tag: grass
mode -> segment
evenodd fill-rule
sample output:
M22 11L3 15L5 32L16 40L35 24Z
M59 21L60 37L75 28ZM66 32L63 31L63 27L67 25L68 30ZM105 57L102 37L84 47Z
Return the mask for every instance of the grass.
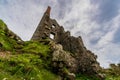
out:
M8 35L10 31L8 31L8 29L4 22L1 19L0 22L0 49L2 49L2 51L10 51L11 53L10 55L9 53L9 57L5 58L4 56L4 58L0 56L0 80L8 79L9 80L59 80L59 76L52 73L50 70L46 69L47 66L48 68L48 63L50 63L51 62L47 59L50 53L50 51L51 51L49 46L44 44L37 41L29 41L25 42L22 44L18 44L16 40L13 38L9 37L9 35ZM6 52L2 52L2 56L4 54L6 54ZM15 54L11 54L14 52L15 52ZM16 48L21 47L18 49ZM20 50L19 51L19 52L16 51Z
M120 80L120 76L119 76L107 75L105 80Z
M94 76L90 76L82 74L78 74L77 73L76 80L100 80L98 78Z
M44 64L46 63L42 63L45 61L42 61L42 58L41 60L39 55L31 54L19 54L17 55L11 55L8 59L4 58L0 58L0 80L4 80L2 79L7 78L9 80L24 80L22 79L29 80L58 80L59 78L58 76L54 74L50 71L44 68Z
M7 27L5 23L1 20L0 21L0 47L5 50L11 50L11 52L14 48L14 47L18 45L15 39L9 37L8 35L9 33L7 32L10 32Z
M26 43L25 41L24 47L23 45L22 51L26 53L33 53L41 56L46 57L50 54L47 53L50 53L50 46L46 45L43 44L37 41L27 41Z
M4 52L0 52L0 74L0 80L34 80L60 80L60 77L52 72L49 67L50 67L51 59L51 53L50 46L48 44L49 41L45 40L41 42L37 41L27 41L20 44L16 42L18 41L13 38L9 37L9 33L12 31L8 30L8 29L5 23L1 20L0 21L0 51L2 50ZM104 80L120 80L120 69L119 65L118 68L116 65L116 68L114 67L108 70L110 71L106 72L104 72L106 75L106 79ZM82 74L77 74L76 76L76 80L100 80L93 76L89 76ZM68 72L66 68L64 69L66 73ZM8 54L9 52L9 56ZM13 53L15 54L12 54ZM5 57L2 57L3 56Z

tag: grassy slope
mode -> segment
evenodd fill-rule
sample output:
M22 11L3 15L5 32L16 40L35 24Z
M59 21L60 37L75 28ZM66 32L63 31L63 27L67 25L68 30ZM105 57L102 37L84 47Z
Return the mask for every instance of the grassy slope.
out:
M19 46L16 41L15 39L9 37L9 33L12 31L8 30L8 29L5 23L1 20L0 21L0 47L3 49L12 51L15 47Z
M51 47L48 45L43 44L45 43L41 43L37 41L29 41L25 42L22 44L18 44L16 40L12 38L9 37L7 31L8 33L8 30L6 25L1 19L0 21L0 80L2 80L7 78L9 80L41 80L60 80L59 76L51 72L48 65L50 64L50 58L51 50L49 48ZM91 78L91 77L83 75L79 74L81 75L77 75L76 80L98 80L94 77ZM112 74L108 74L106 78L106 80L120 80L120 77L116 77L111 75ZM15 48L18 47L19 47L19 49Z
M58 75L53 74L50 70L47 69L49 62L46 58L48 58L48 56L50 52L49 46L35 41L36 42L32 41L24 42L23 44L19 44L12 38L8 37L7 33L8 31L7 26L2 22L4 21L0 20L0 50L3 50L1 51L0 52L0 80L6 79L7 78L9 80L24 80L22 79L29 80L59 80L59 79ZM20 46L22 47L18 50L17 51L16 46ZM46 60L46 64L45 62Z
M8 78L10 80L24 80L22 79L29 80L57 80L58 78L59 77L48 70L44 68L44 64L46 64L41 60L43 59L40 59L38 55L30 54L20 54L18 55L13 55L8 58L9 59L4 58L0 58L0 80L5 79L3 78Z
M21 53L14 52L14 55L13 52L10 52L9 56L4 57L0 57L0 80L5 79L3 78L8 78L10 80L24 80L22 79L29 80L59 80L59 77L51 72L51 71L47 69L48 67L49 61L47 61L47 54L49 54L49 46L45 45L39 43L39 44L36 42L27 42L24 44L26 45L21 48ZM7 55L7 51L3 51L3 53ZM41 50L42 48L46 50Z

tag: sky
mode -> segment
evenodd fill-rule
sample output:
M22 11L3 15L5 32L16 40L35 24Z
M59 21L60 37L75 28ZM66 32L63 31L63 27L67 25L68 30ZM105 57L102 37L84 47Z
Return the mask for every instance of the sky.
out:
M72 36L77 36L75 37L82 36L84 43L84 44L87 48L88 49L95 53L98 57L98 61L102 67L106 68L108 67L110 63L120 63L120 31L120 0L0 0L0 19L1 19L7 24L8 28L18 35L19 36L25 41L30 40L42 17L47 7L47 6L51 6L52 10L51 11L51 18L56 19L59 24L64 27L66 31L68 30L70 31Z

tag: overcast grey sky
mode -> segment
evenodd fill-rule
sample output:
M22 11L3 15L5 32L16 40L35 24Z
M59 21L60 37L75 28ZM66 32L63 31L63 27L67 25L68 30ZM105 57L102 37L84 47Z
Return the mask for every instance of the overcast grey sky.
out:
M98 55L98 60L103 67L108 67L108 64L111 63L119 63L120 61L120 14L120 0L0 0L0 19L1 19L8 25L9 29L10 29L18 35L24 40L30 40L30 39L43 15L43 14L46 9L48 5L52 7L51 16L52 18L57 20L60 25L64 26L65 30L69 30L71 33L71 35L78 36L82 36L84 43L87 48L92 51L97 55Z

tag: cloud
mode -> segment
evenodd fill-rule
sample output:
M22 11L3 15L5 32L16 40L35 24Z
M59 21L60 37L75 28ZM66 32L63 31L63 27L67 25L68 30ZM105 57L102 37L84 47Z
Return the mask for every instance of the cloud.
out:
M47 6L43 6L44 3L45 4L45 0L43 4L41 3L43 1L39 2L42 4L40 5L39 6L37 2L40 0L24 0L26 1L20 0L15 1L7 0L0 0L5 4L6 4L5 6L3 5L0 6L0 10L1 10L0 14L0 18L1 18L7 23L8 27L20 36L21 36L22 39L26 40L30 39L41 18L43 13ZM48 3L48 1L46 1L47 5Z
M98 41L96 45L95 43L94 49L96 53L99 53L98 56L104 55L102 56L107 57L105 58L107 67L108 67L109 63L119 63L120 60L118 56L120 56L120 45L119 47L120 43L120 42L115 43L117 42L116 41L114 37L119 35L116 35L116 33L120 27L120 22L119 24L120 18L120 14L116 15L118 16L112 18L109 22L104 25L104 28L107 29L104 35L103 34L99 40ZM106 63L101 60L104 60L99 57L99 61L102 63ZM103 64L102 66L104 66ZM97 48L99 49L96 49Z
M111 0L100 0L94 1L96 0L92 0L90 1L94 4L99 4L99 14L92 18L98 21L96 22L102 23L107 22L117 15L118 14L118 10L120 6L119 4L120 2L119 0L113 0L115 1Z
M52 7L51 16L52 18L57 19L58 23L63 26L64 26L65 30L67 30L71 31L71 35L78 36L82 36L84 43L87 48L91 50L96 54L98 55L98 60L101 64L101 66L106 67L108 67L108 64L112 62L117 63L120 61L118 57L119 55L120 57L120 41L119 43L120 38L119 33L120 25L119 20L120 22L120 11L119 0L95 0L69 0L24 0L0 0L0 18L4 20L7 24L10 29L16 33L24 40L29 40L32 36L32 35L36 28L42 16L48 5L49 5Z
M82 35L83 40L85 45L86 45L88 49L92 50L96 54L98 55L98 60L101 64L101 66L108 67L109 65L109 63L115 63L119 62L119 60L118 56L120 56L120 52L119 48L120 48L119 44L114 43L115 39L113 38L118 35L115 35L115 34L118 30L120 27L119 20L120 22L120 15L118 6L117 2L119 1L112 2L107 0L108 1L99 1L93 2L89 0L79 0L81 1L77 1L73 2L71 6L72 6L70 11L65 14L63 19L61 19L61 23L64 25L65 25L66 30L70 30L72 33L72 35L77 36ZM112 11L114 12L111 12Z

